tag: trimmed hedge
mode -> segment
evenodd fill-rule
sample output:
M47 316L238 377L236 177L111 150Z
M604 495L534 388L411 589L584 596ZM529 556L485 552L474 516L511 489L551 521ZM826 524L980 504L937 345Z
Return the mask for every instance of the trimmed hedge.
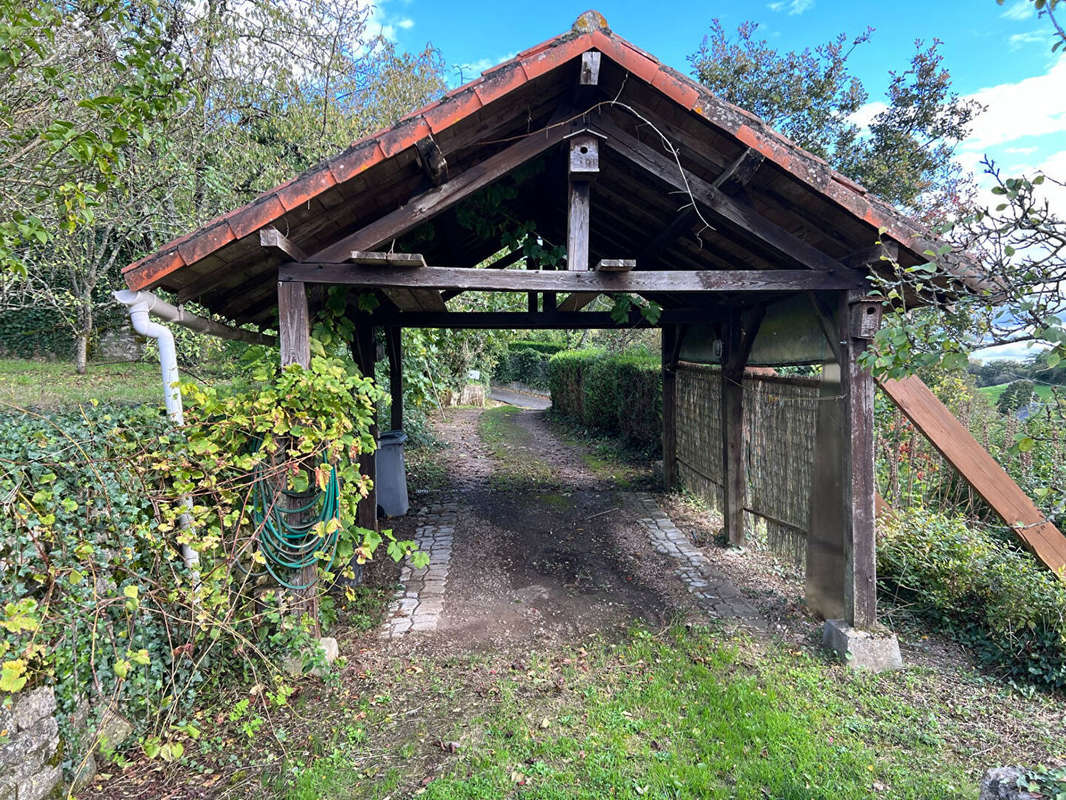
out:
M551 356L564 348L562 344L529 340L517 340L510 343L507 352L499 359L494 374L494 380L502 383L519 382L533 388L545 390L549 389L548 368L548 361Z
M891 518L882 521L877 552L879 581L882 591L911 604L922 615L937 622L973 648L979 660L1018 683L1066 688L1066 586L1031 556L984 531L970 527L966 521L919 509L896 511Z
M548 362L549 384L554 409L592 428L620 435L631 443L654 452L661 450L662 416L662 385L660 359L649 354L637 352L609 355L597 349L558 352Z
M508 346L509 350L532 350L550 355L553 355L565 349L565 345L560 343L531 340L513 340Z

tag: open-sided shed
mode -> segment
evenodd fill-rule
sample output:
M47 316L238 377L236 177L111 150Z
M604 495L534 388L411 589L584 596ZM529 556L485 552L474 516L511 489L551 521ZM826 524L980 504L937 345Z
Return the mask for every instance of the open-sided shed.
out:
M599 293L636 293L662 305L664 385L664 472L668 483L675 478L676 365L679 359L719 365L722 496L726 528L732 541L742 542L745 480L742 452L745 365L824 363L807 550L809 599L821 613L867 629L876 622L874 527L873 380L857 361L879 326L880 305L866 297L868 274L892 260L904 266L923 263L928 246L916 224L762 123L614 34L597 12L585 12L567 33L531 48L316 167L125 268L125 280L132 290L164 289L182 303L194 301L226 320L278 330L283 363L309 361L309 326L328 284L377 293L381 302L373 313L350 309L358 331L352 353L365 370L373 366L375 330L386 330L394 392L399 392L399 330L405 327L589 328L648 324L637 312L625 323L585 308ZM502 249L500 231L509 221L530 221L543 241L566 246L565 268L550 270L524 264L522 248ZM529 298L523 312L462 312L449 308L449 300L465 291L522 292ZM394 401L394 427L402 426L401 403ZM373 525L373 498L363 522Z

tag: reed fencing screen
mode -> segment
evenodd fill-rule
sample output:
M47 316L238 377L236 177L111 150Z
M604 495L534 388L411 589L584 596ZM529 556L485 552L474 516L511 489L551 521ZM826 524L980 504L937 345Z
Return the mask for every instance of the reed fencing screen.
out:
M745 374L744 383L745 436L743 457L747 479L746 523L749 537L765 537L769 549L802 567L805 561L811 485L813 472L819 381L814 378ZM721 374L717 367L681 362L677 369L677 411L676 432L677 472L680 483L717 509L721 509L723 474L721 418Z

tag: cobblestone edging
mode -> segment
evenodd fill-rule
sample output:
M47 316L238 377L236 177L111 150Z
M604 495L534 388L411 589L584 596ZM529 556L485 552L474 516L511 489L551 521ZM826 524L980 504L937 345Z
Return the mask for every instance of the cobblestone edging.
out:
M636 492L634 499L642 516L639 521L648 534L654 549L674 559L678 563L675 572L689 590L696 598L701 609L710 616L725 619L735 619L756 627L762 627L762 619L756 609L743 598L731 581L716 572L712 563L670 519L658 506L653 496L645 492Z
M0 800L39 800L55 796L60 790L61 769L58 765L57 753L59 745L58 728L55 717L56 701L52 688L44 687L14 695L10 709L0 706Z
M428 506L417 511L418 525L415 539L420 549L430 554L429 567L414 569L408 563L401 571L400 580L404 587L396 591L388 610L385 625L380 635L382 639L396 638L410 632L435 631L443 611L445 590L448 577L457 507L457 503L442 503Z

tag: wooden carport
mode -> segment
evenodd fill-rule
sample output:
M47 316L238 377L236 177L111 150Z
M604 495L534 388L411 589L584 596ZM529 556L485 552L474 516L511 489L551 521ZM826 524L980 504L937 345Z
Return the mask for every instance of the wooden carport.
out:
M881 305L866 298L868 273L889 259L906 266L922 263L928 246L917 226L818 159L773 132L758 118L722 100L614 34L597 12L585 12L568 32L523 53L326 162L126 268L130 289L162 289L235 323L279 330L282 363L309 362L309 325L324 300L323 286L351 286L349 310L357 331L352 354L364 372L374 368L376 331L384 329L393 376L393 427L402 427L399 331L405 327L600 328L648 324L636 311L625 322L584 308L599 294L635 293L662 305L665 472L672 482L674 366L683 348L721 366L725 523L731 542L743 542L742 375L763 331L774 330L773 355L759 363L826 363L807 562L809 599L817 611L863 629L876 623L874 529L873 380L856 361L877 329ZM531 221L540 240L566 247L565 269L537 269L520 249L502 250L499 229L508 220ZM467 291L520 292L528 297L525 312L457 312L448 301ZM374 292L380 302L373 312L361 312L355 301L360 292ZM370 498L361 524L375 525L375 502Z

